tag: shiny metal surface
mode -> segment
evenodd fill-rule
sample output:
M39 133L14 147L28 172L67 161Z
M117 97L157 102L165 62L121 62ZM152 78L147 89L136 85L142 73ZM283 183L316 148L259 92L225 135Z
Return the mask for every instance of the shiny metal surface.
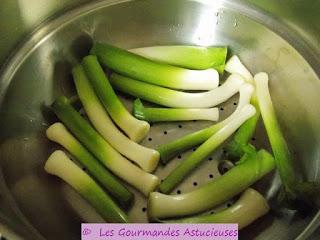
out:
M305 175L310 180L319 179L320 134L320 112L318 108L320 83L317 73L320 74L317 43L310 40L320 41L318 37L309 38L313 30L306 28L302 35L289 18L285 21L272 17L252 5L232 0L216 1L205 0L199 1L171 0L115 1L108 0L84 5L69 11L65 14L46 23L25 41L3 68L0 80L0 159L1 172L0 190L0 220L27 239L79 239L79 225L83 220L94 221L101 221L97 215L86 207L72 190L44 173L43 165L49 153L57 147L44 138L44 129L55 119L46 108L58 94L73 95L75 91L70 76L70 68L86 54L93 40L107 41L121 47L129 48L160 44L186 43L204 45L229 45L232 52L237 53L253 73L264 70L270 73L272 95L283 126L296 156L298 172ZM242 239L294 239L306 229L300 239L304 239L320 223L315 212L304 216L288 213L281 215L270 214L240 233ZM211 124L205 121L195 123L183 123L182 128L175 124L155 124L149 134L153 141L144 140L143 144L153 146ZM178 188L182 191L192 190L194 180L201 184L209 180L209 173L218 176L217 161L221 154L219 150L198 172L189 177L187 181ZM133 221L142 222L146 220L144 211L145 201L141 195L136 194L136 205L130 212L130 216ZM273 189L277 187L277 177L270 176L270 181L266 181L259 188L269 198L273 196ZM235 97L223 105L222 117L227 116L234 108ZM266 146L263 128L260 126L255 137L258 145ZM164 168L159 168L157 175L163 176L178 163L179 158ZM131 99L123 98L130 108ZM185 153L180 158L186 157L190 153ZM169 134L162 135L165 130Z

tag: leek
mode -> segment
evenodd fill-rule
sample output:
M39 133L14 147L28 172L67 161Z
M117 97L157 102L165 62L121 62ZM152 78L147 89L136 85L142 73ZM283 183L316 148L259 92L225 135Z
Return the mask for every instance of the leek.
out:
M100 102L94 91L81 66L78 66L73 69L73 75L77 91L84 108L91 122L96 129L103 137L108 143L124 156L138 164L141 168L148 172L152 172L157 166L160 156L158 152L152 149L140 145L126 137L122 132L118 130Z
M227 54L227 47L207 47L197 46L175 45L169 46L159 46L145 47L132 49L129 51L155 61L157 61L180 67L191 69L201 70L211 68L215 68L220 74L221 69L224 70L221 66L225 65Z
M150 220L163 219L172 217L176 217L194 214L209 210L230 199L243 191L255 182L274 169L275 165L274 160L271 154L264 150L261 150L256 153L243 155L243 161L240 160L239 164L215 180L206 184L191 192L182 194L172 195L167 195L157 192L152 192L149 197L148 204L148 213Z
M176 89L191 90L208 90L216 88L219 83L219 75L217 71L213 69L199 70L191 70L153 61L149 59L119 48L106 44L96 43L91 50L91 54L96 55L101 63L118 73L135 79L157 85Z
M72 136L72 135L65 127L62 123L55 123L48 128L46 132L47 137L51 140L61 145L73 155L83 166L87 168L89 172L101 185L103 187L123 206L129 206L133 199L133 194L128 190L104 167L100 164L98 160L89 153L81 144L77 139Z
M108 80L108 79L95 56L88 56L83 59L82 66L95 91L101 102L112 118L117 125L134 141L139 142L145 137L149 130L150 126L147 122L139 120L133 117L127 110L122 103L118 98Z
M244 153L254 150L254 146L252 146L249 142L251 139L256 129L256 126L260 117L260 113L259 108L255 94L251 99L250 103L255 107L256 111L256 113L249 119L238 129L233 138L231 142L229 142L225 148L224 148L227 154L227 157L232 160L236 160L242 157Z
M296 204L307 203L312 206L317 203L315 197L318 196L320 189L319 183L313 182L306 182L298 178L294 171L293 162L293 158L289 148L281 130L280 124L278 122L269 91L269 87L268 85L269 77L265 72L255 74L254 79L256 86L257 97L262 117L267 133L275 159L275 160L283 186L284 193L282 197L286 204L291 208L295 208L300 207Z
M238 230L242 229L269 212L270 207L266 199L258 192L251 188L247 188L241 195L238 201L236 202L230 207L217 213L208 215L203 215L165 221L163 222L170 223L234 223L238 224Z
M135 99L133 107L133 115L137 118L149 122L177 121L200 120L204 120L217 121L219 117L219 112L218 108L214 108L186 109L162 108L145 108L140 99Z
M246 83L241 86L239 92L240 96L237 108L230 116L223 121L209 127L187 135L183 137L168 143L158 146L157 150L159 151L162 163L167 163L171 159L178 154L202 143L205 141L227 124L228 122L232 120L244 106L249 103L251 96L253 92L253 88L251 84Z
M253 146L249 142L255 132L256 126L260 117L260 112L257 99L255 92L252 97L250 102L256 109L256 114L251 118L246 121L238 130L235 135L233 139L225 148L226 153L228 158L234 160L241 158L244 153L250 151L255 150ZM233 56L227 63L227 70L231 73L237 73L241 75L249 83L254 84L252 75L249 71L243 64L237 56Z
M240 86L244 83L244 79L238 74L233 74L219 87L209 91L197 93L182 92L157 86L139 81L126 77L116 74L111 74L110 81L113 87L118 90L136 97L161 105L169 107L180 108L204 108L213 107L227 100L239 91Z
M72 162L64 152L58 150L52 153L48 159L45 165L45 170L50 174L55 175L62 179L70 185L97 210L106 221L111 222L118 223L116 222L124 223L128 223L128 217L101 188L95 181L74 163Z
M160 185L160 191L164 193L169 193L192 171L213 151L218 147L232 134L249 118L255 114L255 108L251 105L245 105L241 110L234 118L202 144L202 145L185 160L172 171L164 180Z
M159 183L158 177L149 173L147 173L126 159L109 145L91 126L70 104L67 98L62 96L56 100L52 106L53 110L59 118L66 126L78 139L96 158L116 175L136 188L145 195L147 195L157 187Z
M230 73L233 74L238 74L242 76L248 83L253 83L253 77L251 73L249 71L243 64L239 58L238 56L234 55L228 60L225 66L225 70Z

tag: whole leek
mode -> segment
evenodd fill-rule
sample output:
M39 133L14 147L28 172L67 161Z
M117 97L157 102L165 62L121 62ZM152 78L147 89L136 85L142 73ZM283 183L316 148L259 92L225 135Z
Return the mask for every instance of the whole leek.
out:
M266 199L258 192L251 188L247 188L241 195L239 199L232 206L217 213L206 215L202 215L177 219L166 221L161 221L168 223L234 223L238 224L238 230L242 229L264 215L267 214L270 209L269 205Z
M262 117L267 133L275 159L275 160L283 186L284 191L281 197L286 205L291 208L299 208L301 203L305 206L306 203L313 207L317 204L316 199L320 190L320 184L315 182L309 182L299 179L293 168L293 159L290 150L284 137L274 109L269 91L268 83L269 79L268 75L263 72L255 75L254 79L256 86L257 97Z
M223 72L224 67L227 55L227 47L206 47L198 46L176 45L171 45L167 46L156 46L137 48L129 50L129 51L147 58L172 65L190 69L195 69L199 70L211 68L215 68L219 73Z
M118 73L148 83L170 88L188 90L209 90L217 87L219 83L219 75L217 71L213 69L199 70L191 70L153 61L149 59L119 48L106 44L95 43L90 53L97 56L101 63Z
M244 83L244 79L238 74L233 74L219 87L209 91L197 93L192 93L173 90L139 81L117 74L113 73L110 77L110 82L114 88L120 91L145 100L165 106L169 107L180 108L204 108L213 107L227 100L239 91L240 86Z
M218 108L206 108L194 109L190 108L186 109L162 108L158 108L144 107L140 99L135 99L133 107L133 115L137 118L149 122L177 121L200 120L204 120L217 121L219 117L219 112Z

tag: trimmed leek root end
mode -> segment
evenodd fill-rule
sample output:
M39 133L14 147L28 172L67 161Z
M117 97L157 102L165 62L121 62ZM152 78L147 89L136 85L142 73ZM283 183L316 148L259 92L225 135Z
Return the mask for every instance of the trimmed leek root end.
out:
M234 55L228 60L225 66L225 71L226 71L232 74L238 74L242 76L248 83L253 83L253 77L251 73L249 71L244 65L241 61L238 56Z

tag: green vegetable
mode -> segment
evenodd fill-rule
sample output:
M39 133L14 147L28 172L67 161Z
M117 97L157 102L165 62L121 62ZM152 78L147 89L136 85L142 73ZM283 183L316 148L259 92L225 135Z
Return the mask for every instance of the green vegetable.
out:
M185 109L163 108L145 108L140 99L135 99L133 107L133 114L136 118L150 122L176 121L200 120L218 121L219 116L219 112L218 108L209 108L191 109L193 108Z
M148 213L151 220L190 215L209 210L216 206L225 202L243 191L255 182L271 171L275 166L274 160L271 154L264 150L260 150L259 152L252 154L247 154L240 160L239 164L214 181L208 183L191 192L177 195L166 195L158 192L154 192L150 194L148 202Z
M225 147L226 153L227 151L227 156L229 159L236 160L242 157L244 153L249 151L254 150L254 148L249 142L253 135L255 131L258 121L260 117L260 112L257 100L255 94L251 99L250 103L256 108L256 112L254 116L249 119L239 128L234 136L232 141Z
M211 153L218 147L232 134L249 118L255 114L255 108L251 105L245 105L242 109L234 118L223 127L219 130L201 145L185 160L172 171L164 180L160 185L160 191L164 193L169 193L192 171Z
M248 83L253 83L253 77L251 73L249 71L243 64L240 60L238 56L234 55L228 61L225 66L225 70L230 73L233 74L238 74L242 76Z
M88 56L83 59L82 64L83 68L95 91L101 102L112 118L117 125L128 135L130 139L137 142L142 140L147 134L150 128L150 126L147 122L139 120L133 117L123 105L121 101L118 98L109 82L107 77L104 72L99 63L96 56Z
M123 206L129 206L133 199L133 194L128 190L104 167L100 164L98 160L89 153L81 144L77 139L72 136L72 135L65 127L62 123L55 123L48 128L46 132L47 137L51 140L61 145L71 153L83 166L87 168L89 172L119 203Z
M45 165L45 170L50 174L55 175L62 179L70 185L83 197L97 210L106 221L116 223L128 223L128 217L101 188L93 179L82 170L74 163L70 160L64 152L58 150L52 153L48 159Z
M148 172L152 172L157 166L160 156L158 152L152 149L140 145L126 137L122 132L118 130L100 102L93 89L83 70L83 68L79 65L73 69L73 75L78 94L80 98L84 108L91 122L96 129L103 137L108 143L124 156L138 164L141 168Z
M243 107L244 106L249 103L251 96L253 92L253 88L251 84L246 83L241 86L239 92L240 92L240 96L237 108L234 113L233 113L227 118L223 121L209 127L187 135L183 137L168 143L161 145L156 149L160 152L161 162L166 163L171 159L178 154L191 148L199 145L204 142L223 127L234 118Z
M161 221L167 223L234 223L238 224L239 230L249 225L253 222L267 213L270 209L269 205L265 198L258 192L252 188L248 188L241 196L238 201L228 208L217 213L212 214L208 215L202 215L166 221Z
M242 157L245 152L251 151L255 151L255 148L250 144L248 144L254 133L256 128L256 126L260 117L260 112L255 92L252 97L250 102L256 109L256 114L251 118L246 121L238 130L235 135L233 139L225 148L228 158L233 160L237 160ZM249 83L253 84L253 78L251 74L247 68L243 65L239 58L235 55L227 62L226 66L226 70L232 74L237 73L241 75Z
M110 78L110 82L114 88L123 92L145 100L165 106L169 107L180 108L206 108L215 106L227 100L239 91L240 86L244 83L244 79L240 75L234 74L229 77L221 86L212 90L204 92L196 93L183 92L165 88L146 83L116 74L112 74Z
M134 53L153 60L184 68L201 70L203 69L214 68L221 71L222 67L225 63L227 55L227 47L207 47L197 46L175 45L169 46L157 46L138 48L132 49L129 51Z
M146 195L147 195L157 187L159 183L159 179L154 175L147 173L129 161L125 158L108 144L91 126L70 104L67 98L61 95L53 104L52 107L54 111L59 118L66 126L88 150L109 169L116 175L130 184Z
M315 199L319 194L320 188L320 184L315 182L306 182L300 179L296 173L295 175L293 159L286 141L282 133L272 102L268 86L269 76L263 72L255 75L254 79L256 86L256 91L259 105L262 117L267 133L275 159L276 164L280 175L283 186L284 194L281 196L288 206L292 208L300 207L298 205L307 203L313 206L316 204Z
M213 69L199 70L191 70L153 61L149 59L119 48L106 44L96 43L91 50L91 54L96 55L101 63L118 73L148 83L176 89L193 90L207 90L216 88L219 83L219 75L217 71Z

